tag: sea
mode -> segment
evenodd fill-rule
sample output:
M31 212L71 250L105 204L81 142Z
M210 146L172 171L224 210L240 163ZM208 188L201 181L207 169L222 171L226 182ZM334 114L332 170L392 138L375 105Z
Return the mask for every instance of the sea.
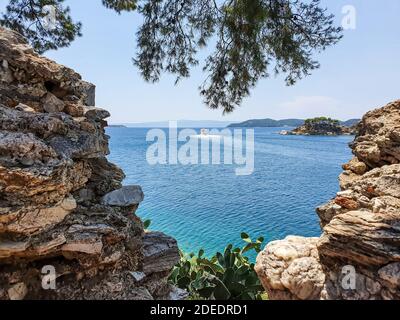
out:
M223 251L226 245L231 243L242 248L245 244L240 236L243 231L254 240L260 237L265 238L265 243L291 235L308 236L320 236L321 230L315 208L333 198L339 190L338 176L342 170L341 165L351 159L351 151L348 145L355 137L349 136L287 136L278 134L282 130L288 130L292 128L254 128L254 171L247 175L237 175L236 170L239 166L235 164L187 164L177 163L155 164L147 159L148 150L156 142L145 140L151 129L122 127L108 127L105 132L110 136L110 151L109 160L123 169L126 175L124 185L142 185L145 197L136 214L144 220L151 220L150 230L161 231L176 238L181 249L186 253L197 252L203 248L209 257L218 251ZM168 145L169 129L162 129L166 136ZM251 253L250 258L255 259L255 253ZM247 133L243 129L243 138ZM201 129L193 129L199 133ZM184 143L180 142L178 148Z

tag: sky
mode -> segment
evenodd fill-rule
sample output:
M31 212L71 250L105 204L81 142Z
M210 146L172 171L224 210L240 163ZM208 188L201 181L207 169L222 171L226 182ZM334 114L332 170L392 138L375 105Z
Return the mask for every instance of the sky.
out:
M400 68L400 24L398 18L400 14L400 0L322 0L323 5L336 16L337 23L341 24L344 15L341 11L345 5L352 5L356 10L356 28L344 31L342 42L315 56L322 66L312 74L291 87L286 86L281 76L261 80L248 98L244 100L243 105L231 114L223 115L221 110L210 110L203 104L198 88L205 78L201 66L192 70L191 77L175 85L175 76L164 75L159 83L153 84L145 82L132 62L136 49L136 32L141 23L141 17L136 13L124 13L120 15L103 7L100 0L66 0L65 3L70 6L72 16L83 23L83 37L77 39L70 47L47 52L46 56L74 69L81 74L84 79L96 85L96 105L110 111L112 115L109 122L115 124L175 120L204 120L243 121L249 119L272 118L276 119L293 118L307 118L317 116L328 116L342 120L361 117L365 112L400 98L399 78ZM9 1L0 0L0 12Z

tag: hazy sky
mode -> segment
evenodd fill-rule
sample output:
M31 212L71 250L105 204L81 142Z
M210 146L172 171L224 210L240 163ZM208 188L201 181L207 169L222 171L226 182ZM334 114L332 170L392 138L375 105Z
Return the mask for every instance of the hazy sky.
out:
M343 119L359 117L368 110L381 106L400 97L400 22L400 0L324 0L323 3L337 16L338 24L343 19L342 8L346 5L353 5L357 10L357 26L355 30L344 31L344 39L337 45L317 56L322 67L293 87L286 87L282 77L262 80L241 107L232 114L223 117L221 110L209 110L203 104L197 88L205 77L200 67L194 70L190 79L185 79L175 87L173 77L165 74L159 83L153 84L145 83L132 63L131 59L135 54L135 35L142 18L134 13L119 15L103 7L100 0L65 0L71 8L73 19L83 22L83 37L78 39L68 48L47 52L47 56L78 71L84 79L97 85L97 105L107 109L112 113L111 123L141 122L185 119L239 121L251 118L303 118L322 115ZM0 0L1 10L8 1Z

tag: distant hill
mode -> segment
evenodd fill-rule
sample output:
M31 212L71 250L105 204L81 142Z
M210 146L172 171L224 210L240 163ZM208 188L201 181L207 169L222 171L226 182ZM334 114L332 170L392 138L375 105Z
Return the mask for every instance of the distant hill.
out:
M277 120L266 118L268 119L257 119L245 121L240 123L231 124L227 127L283 127L287 126L292 127L296 127L300 126L304 124L304 120L300 119L289 119Z
M249 120L239 123L234 123L227 126L231 128L240 127L249 127L253 128L260 127L299 127L305 124L305 119L290 119L276 120L268 118L266 119L257 119ZM341 121L340 124L347 127L350 127L358 123L361 119L351 119L346 121Z
M341 125L348 127L351 127L357 124L362 120L360 119L352 119L345 121L341 122Z
M224 128L228 126L231 122L224 121L204 120L178 120L178 127L181 128ZM169 128L169 121L161 121L159 122L155 122L133 123L123 123L124 126L134 128Z
M124 125L119 125L111 124L107 126L112 128L114 127L115 128L126 128L126 126Z

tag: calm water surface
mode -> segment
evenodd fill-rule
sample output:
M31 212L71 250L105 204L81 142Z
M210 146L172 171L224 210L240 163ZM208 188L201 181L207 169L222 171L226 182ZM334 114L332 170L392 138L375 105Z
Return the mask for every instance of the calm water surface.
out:
M341 165L352 157L348 144L353 138L348 136L331 137L282 136L276 133L285 128L265 128L255 129L255 172L249 176L235 176L235 165L202 166L165 165L151 166L146 162L146 151L151 142L145 142L148 129L136 128L107 128L107 133L111 138L109 159L121 167L128 176L123 184L138 184L142 186L145 194L145 199L137 213L142 219L152 219L151 229L160 230L175 237L184 251L191 252L203 248L210 253L223 249L227 243L241 244L240 233L244 231L255 237L264 236L267 241L283 238L288 235L317 236L321 233L315 207L326 202L335 195L339 188L337 178L341 171Z

